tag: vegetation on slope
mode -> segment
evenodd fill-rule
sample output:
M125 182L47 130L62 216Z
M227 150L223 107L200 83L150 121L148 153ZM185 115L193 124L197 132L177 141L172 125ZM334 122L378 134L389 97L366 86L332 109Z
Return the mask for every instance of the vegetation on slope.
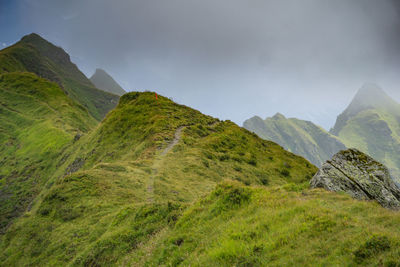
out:
M379 88L373 85L365 85L357 94L349 106L338 118L334 128L331 131L339 137L347 147L354 147L371 156L386 165L392 172L395 180L399 183L400 175L400 105L388 96Z
M101 69L96 69L95 73L90 77L90 81L98 88L104 91L112 93L121 96L127 92L110 76L110 75L103 70Z
M345 145L336 137L327 132L322 128L309 121L305 121L293 118L288 119L279 113L274 116L263 120L256 116L245 121L243 127L255 133L263 139L270 140L279 144L289 151L304 157L317 166L321 166L324 162L332 157L336 153L341 150L345 149Z
M111 109L115 107L118 101L118 96L98 89L86 77L70 60L69 55L61 48L53 45L36 34L31 34L24 37L20 41L13 45L0 51L0 73L11 72L31 72L56 83L73 99L85 107L94 118L101 120Z
M13 225L3 237L0 247L0 259L7 265L63 265L72 263L78 265L107 265L120 263L128 253L133 253L153 236L169 225L173 226L182 211L194 201L205 196L215 188L216 184L226 178L236 180L245 185L260 185L306 184L316 171L315 167L304 159L286 151L275 143L263 140L230 122L222 122L187 107L179 105L160 95L156 101L154 93L128 93L121 98L118 107L109 114L98 128L78 141L64 152L60 166L50 182L52 186L42 192L28 212ZM182 127L182 134L176 145L168 153L162 154L174 138L176 131Z
M151 236L150 240L142 243L117 263L136 266L288 266L398 266L400 255L400 232L398 226L400 222L400 214L383 208L374 202L357 201L344 194L332 193L322 190L311 190L291 184L275 187L248 187L232 182L223 182L212 193L181 213L177 220Z
M40 191L47 180L57 167L55 161L65 148L71 145L77 133L82 134L86 133L96 125L96 121L89 115L85 109L68 98L58 85L35 75L31 73L5 73L0 75L0 232L4 231L8 224L25 210L33 199Z

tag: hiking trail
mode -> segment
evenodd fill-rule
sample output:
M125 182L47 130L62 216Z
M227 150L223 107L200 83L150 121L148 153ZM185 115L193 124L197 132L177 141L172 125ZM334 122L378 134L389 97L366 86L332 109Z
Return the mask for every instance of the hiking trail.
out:
M180 141L182 133L182 130L187 126L180 126L180 128L179 126L175 132L174 137L174 138L170 144L165 148L162 151L159 155L156 155L155 159L151 168L151 173L149 177L146 189L147 189L147 202L149 203L153 203L154 201L154 188L155 178L158 173L158 169L162 163L163 160L165 155Z

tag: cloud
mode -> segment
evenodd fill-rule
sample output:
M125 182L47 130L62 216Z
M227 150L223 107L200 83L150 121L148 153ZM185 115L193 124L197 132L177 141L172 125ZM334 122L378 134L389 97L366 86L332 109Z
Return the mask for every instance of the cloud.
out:
M78 12L74 13L68 14L62 16L63 20L67 20L65 21L71 20L77 17L79 14Z
M179 101L197 108L204 112L225 119L229 118L239 123L256 114L265 117L280 112L286 115L308 119L312 118L327 128L333 124L335 116L344 108L357 89L366 81L376 82L400 100L399 85L400 27L397 1L390 0L336 0L201 0L118 0L114 1L98 0L74 1L38 0L24 14L31 27L65 48L75 57L80 68L90 75L97 66L109 71L116 79L128 84L129 89L142 88L156 90Z

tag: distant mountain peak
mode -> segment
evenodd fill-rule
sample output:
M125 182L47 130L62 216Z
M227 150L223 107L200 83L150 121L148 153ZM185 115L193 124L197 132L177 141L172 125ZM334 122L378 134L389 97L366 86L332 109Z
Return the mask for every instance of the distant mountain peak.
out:
M98 75L102 74L100 75L109 75L106 71L101 68L96 68L94 76L97 72Z
M350 108L355 105L357 106L372 107L380 106L380 105L388 103L393 101L377 84L371 83L365 83L358 91L354 98L349 107ZM352 107L355 108L357 107Z
M0 73L7 72L30 72L47 79L58 84L68 96L86 108L91 115L98 120L102 119L108 111L115 107L118 101L118 96L97 89L92 83L79 69L71 60L67 52L60 47L46 40L36 33L31 33L21 38L20 41L0 51Z
M39 34L35 33L31 33L21 38L20 43L25 44L31 45L32 46L43 55L56 62L63 65L69 65L73 64L70 59L69 55L65 50L60 47L53 44L42 37ZM70 65L69 68L71 68Z
M27 35L26 35L21 38L21 41L25 41L38 40L42 40L46 41L45 39L38 34L36 33L32 33Z
M90 79L93 84L98 88L104 91L119 95L120 96L126 93L126 91L113 79L111 75L110 75L104 70L100 68L97 68L95 72Z
M277 113L271 118L276 119L286 119L286 117L282 114L278 112L279 113Z
M387 95L385 91L376 84L372 83L365 83L358 91L349 105L342 114L339 115L336 122L334 127L331 130L331 134L338 135L341 130L346 124L349 119L355 116L359 113L365 110L372 109L380 109L391 110L395 109L398 105L391 97Z

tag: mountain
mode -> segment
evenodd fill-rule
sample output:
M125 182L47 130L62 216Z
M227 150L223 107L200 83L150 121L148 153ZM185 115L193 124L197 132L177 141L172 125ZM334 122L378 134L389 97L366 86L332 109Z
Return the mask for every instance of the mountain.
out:
M19 218L7 231L0 246L0 259L6 265L42 265L50 262L55 265L100 265L121 264L126 254L133 251L162 229L174 223L183 211L193 202L209 194L219 182L229 178L245 185L266 186L277 186L287 184L307 184L316 171L315 167L306 160L287 151L273 142L262 140L255 135L229 121L220 121L185 106L179 105L162 96L155 97L153 92L141 93L129 93L122 96L116 109L110 112L99 126L67 148L54 163L58 166L47 186L34 201L28 214ZM231 202L241 201L233 196Z
M375 200L384 207L400 210L400 190L394 182L387 167L365 154L355 149L350 149L338 152L331 160L324 163L322 167L310 182L313 188L319 187L324 188L330 191L341 192L345 192L354 198L362 200Z
M345 145L337 138L320 127L311 122L292 118L287 119L283 115L278 113L274 116L263 120L257 116L247 120L244 122L243 127L255 133L263 139L270 140L279 144L289 151L304 157L317 166L321 166L323 162L330 158L339 151L345 149Z
M121 96L127 92L110 76L110 75L103 70L101 69L96 69L95 73L94 73L90 79L91 82L98 88L104 91L117 95Z
M25 211L33 200L43 188L51 174L58 168L56 161L64 150L73 143L75 139L93 129L97 123L82 106L69 98L57 84L39 77L32 73L22 72L24 73L13 72L0 74L0 233L4 232L8 225Z
M395 180L399 181L400 175L400 105L392 99L380 88L376 85L372 84L365 84L357 93L350 104L343 113L338 116L335 126L331 129L331 133L335 135L348 147L354 147L378 160L384 164L391 170Z
M375 202L354 200L349 196L320 189L309 189L307 184L317 169L304 159L289 152L273 142L264 140L229 121L220 121L185 106L179 105L162 96L156 100L153 92L141 93L128 93L121 97L118 106L96 127L68 144L57 157L40 160L45 164L55 164L51 176L24 214L17 219L0 238L0 266L17 266L69 265L78 266L188 266L244 266L357 265L375 265L394 266L398 263L400 232L398 225L400 214L383 208ZM22 107L30 105L24 102Z
M398 266L400 251L400 213L382 207L375 201L359 201L346 194L327 191L321 188L309 189L309 182L318 169L307 160L284 149L274 142L265 140L229 121L220 121L162 96L155 97L155 92L133 92L122 95L117 106L99 122L80 101L71 95L76 88L67 86L67 76L76 81L78 76L55 71L57 58L64 62L66 57L46 49L40 53L30 45L22 44L0 52L0 225L0 266L246 266ZM366 168L375 180L369 189L376 189L375 184L390 185L385 172L379 173L379 166L367 158L352 156L352 167L346 174L350 178Z
M90 81L70 60L69 55L61 48L55 46L38 35L33 33L25 36L17 43L0 51L0 73L11 72L31 72L41 77L57 83L64 91L70 97L85 107L94 118L101 120L118 102L118 96L98 89Z

